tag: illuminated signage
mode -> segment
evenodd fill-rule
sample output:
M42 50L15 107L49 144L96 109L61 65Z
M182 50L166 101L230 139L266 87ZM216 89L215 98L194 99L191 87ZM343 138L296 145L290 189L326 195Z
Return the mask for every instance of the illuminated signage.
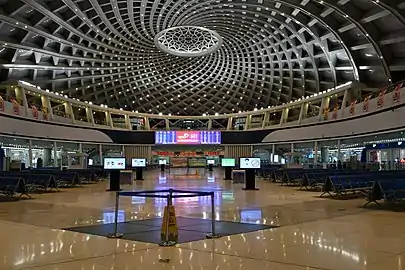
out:
M191 145L196 144L221 144L221 131L155 131L155 144L187 144Z

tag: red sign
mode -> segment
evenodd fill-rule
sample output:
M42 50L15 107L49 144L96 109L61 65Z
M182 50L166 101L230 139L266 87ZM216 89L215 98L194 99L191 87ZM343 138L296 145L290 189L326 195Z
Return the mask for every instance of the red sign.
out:
M176 140L177 144L199 144L200 142L200 137L199 139L200 132L196 131L177 131L176 134Z
M393 102L396 103L400 101L400 97L401 91L400 91L403 86L404 83L401 83L397 84L394 90L393 97Z
M380 108L384 106L384 102L385 94L387 90L388 89L383 89L379 94L377 101L377 107Z
M31 106L32 110L32 114L35 119L38 119L38 108L37 110L36 106L33 105Z
M0 111L5 111L5 104L4 100L0 95Z
M364 112L368 112L369 108L369 101L371 97L372 96L369 96L365 98L363 104L363 110Z
M20 107L19 103L14 99L11 99L13 106L13 110L15 114L19 115L19 111Z
M350 107L350 115L354 115L355 113L355 107L357 103L357 100L355 100L351 102Z

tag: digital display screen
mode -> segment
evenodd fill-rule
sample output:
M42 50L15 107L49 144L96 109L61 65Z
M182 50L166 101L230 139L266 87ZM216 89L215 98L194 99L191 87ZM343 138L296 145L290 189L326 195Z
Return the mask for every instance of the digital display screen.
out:
M132 159L132 167L146 167L146 159Z
M110 158L104 158L104 162L103 165L104 169L125 169L126 165L126 159L124 158L112 158L108 157Z
M159 160L159 165L166 165L167 161L165 160Z
M236 165L236 160L232 158L223 158L221 161L221 166L224 167L235 167Z
M190 145L201 144L221 144L221 131L155 131L155 144L186 144Z
M260 158L252 158L248 157L250 158L240 158L240 168L243 169L257 169L261 168L261 162Z
M88 159L88 165L91 166L92 166L94 162L93 163L93 159Z
M215 165L213 164L215 164L215 160L207 160L207 164Z

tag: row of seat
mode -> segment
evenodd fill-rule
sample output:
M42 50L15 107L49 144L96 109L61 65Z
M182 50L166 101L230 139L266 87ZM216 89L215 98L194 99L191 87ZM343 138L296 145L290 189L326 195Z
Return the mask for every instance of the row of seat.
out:
M98 169L80 170L57 170L53 168L43 168L31 170L0 172L0 193L9 196L13 196L18 193L20 194L19 198L25 195L30 198L30 193L39 192L49 192L54 190L59 191L59 188L69 188L83 184L92 183L100 179L96 176L101 174Z

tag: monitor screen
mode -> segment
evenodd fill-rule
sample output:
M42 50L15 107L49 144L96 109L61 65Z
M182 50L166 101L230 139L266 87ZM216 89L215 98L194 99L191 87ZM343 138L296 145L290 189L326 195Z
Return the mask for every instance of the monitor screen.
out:
M235 167L236 163L236 160L233 158L223 158L221 161L222 168L223 167Z
M243 169L257 169L261 168L261 162L260 158L255 158L249 157L247 158L240 158L240 168Z
M166 165L167 163L167 161L165 160L159 160L159 165Z
M132 162L132 167L146 167L146 159L139 159L133 158L131 164Z
M203 144L221 144L221 131L192 131L155 131L155 144L186 144L190 145Z
M207 164L215 165L213 164L215 164L215 160L207 160Z
M109 158L104 158L104 160L103 165L104 169L125 169L126 165L126 159L124 158L118 157L112 158L114 157L107 157Z
M93 159L88 159L88 165L91 166L92 166L94 162Z

